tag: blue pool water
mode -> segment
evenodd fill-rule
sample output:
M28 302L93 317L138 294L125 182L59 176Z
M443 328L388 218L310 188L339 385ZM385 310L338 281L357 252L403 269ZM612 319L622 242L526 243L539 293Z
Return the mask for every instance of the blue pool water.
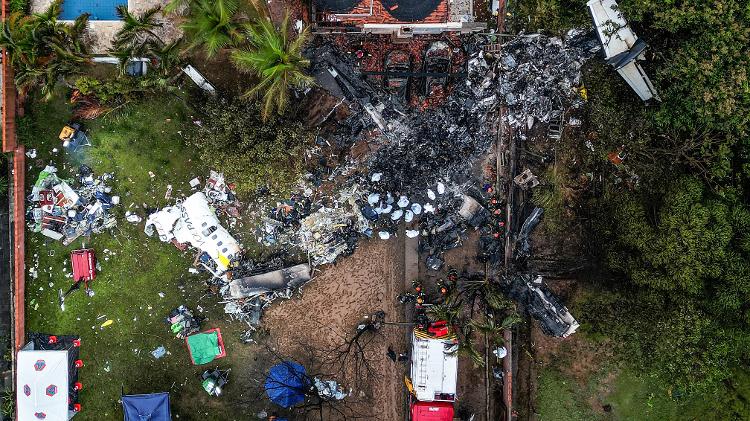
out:
M62 20L73 20L83 13L90 13L90 20L119 20L115 9L119 5L123 5L127 6L129 0L64 0L62 7L63 10L59 18Z

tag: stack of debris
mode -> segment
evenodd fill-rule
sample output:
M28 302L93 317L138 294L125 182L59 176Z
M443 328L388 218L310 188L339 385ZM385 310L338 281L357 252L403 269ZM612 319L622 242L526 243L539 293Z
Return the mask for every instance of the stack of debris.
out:
M492 195L487 202L487 207L490 214L489 221L480 229L479 248L477 259L481 262L488 262L494 265L500 262L503 248L503 241L506 235L504 214L503 210L504 206L504 202L499 196Z
M166 318L166 322L170 327L171 332L179 339L183 339L190 335L200 331L200 320L196 318L190 310L183 305L181 305L170 312L168 317Z
M196 192L183 201L154 212L146 220L145 231L147 235L151 236L156 232L162 241L172 243L183 251L189 244L202 252L199 258L200 264L216 276L219 276L229 268L233 261L239 258L241 254L241 249L239 244L234 238L220 223L214 210L209 203L207 196L202 192Z
M327 198L328 206L321 201L314 204L306 194L294 194L290 199L280 203L270 211L258 233L258 241L265 245L283 244L295 246L308 255L313 266L331 263L338 257L351 254L356 247L357 239L360 234L371 236L372 230L369 222L359 210L360 196L359 186L355 184L347 188L342 188L333 196Z
M478 259L485 261L492 259L492 263L497 262L497 255L504 236L502 225L496 223L498 201L492 197L488 200L479 192L472 189L465 189L469 192L454 196L452 202L443 204L433 213L424 217L420 222L420 253L427 254L426 261L427 267L432 270L440 270L444 263L442 254L447 251L461 246L468 236L469 231L480 230L480 245Z
M564 305L551 293L544 283L541 276L533 276L529 274L520 274L514 276L505 283L506 294L512 299L522 305L525 310L534 318L539 321L541 327L545 334L558 337L566 337L574 333L578 329L579 324Z
M81 236L89 236L93 233L97 234L116 226L116 219L110 213L111 208L119 203L120 197L111 194L112 190L106 183L114 178L110 172L95 178L91 169L84 165L80 167L74 183L58 178L56 166L48 165L40 174L28 199L34 204L30 208L27 217L31 229L55 240L61 240L66 246Z
M561 118L564 110L568 108L576 108L582 106L583 98L578 93L581 83L581 68L585 61L593 56L601 47L596 38L573 29L563 39L536 34L530 35L521 35L503 44L501 51L497 55L497 60L490 64L481 53L469 62L469 83L473 92L481 102L492 104L505 104L508 108L507 123L516 128L525 127L529 129L538 121L545 123Z
M311 260L314 265L319 265L331 263L340 255L346 256L351 254L356 247L357 239L357 233L367 229L365 222L349 209L342 207L331 208L323 207L301 221L301 226L297 233L300 247L310 255Z
M224 215L230 219L229 225L233 227L235 219L239 217L239 208L241 205L236 196L235 190L236 186L232 183L226 184L224 174L211 170L209 179L206 182L203 192L206 197L208 202L213 208L218 215ZM197 187L199 180L195 179L191 181L191 187Z
M247 323L250 328L254 329L258 324L264 308L277 298L290 298L294 291L298 290L306 283L311 280L311 268L307 263L269 271L269 264L255 266L251 262L247 261L228 273L226 281L221 288L221 293L224 298L224 312L234 319Z

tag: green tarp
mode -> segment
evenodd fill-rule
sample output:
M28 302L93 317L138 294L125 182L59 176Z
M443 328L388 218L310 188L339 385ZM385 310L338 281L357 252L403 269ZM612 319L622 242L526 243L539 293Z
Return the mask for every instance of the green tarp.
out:
M215 331L208 333L199 333L187 337L187 341L193 360L196 365L205 364L214 360L216 356L221 354L221 350L218 343L218 333Z

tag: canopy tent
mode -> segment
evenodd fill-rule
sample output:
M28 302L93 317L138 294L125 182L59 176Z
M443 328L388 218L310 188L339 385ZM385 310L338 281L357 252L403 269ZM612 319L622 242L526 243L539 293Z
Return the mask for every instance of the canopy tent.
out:
M220 329L216 328L192 335L186 337L186 343L192 360L195 365L199 365L208 363L216 359L226 356L226 354Z
M264 385L266 393L270 400L280 406L285 408L289 408L305 401L305 391L310 387L310 381L303 366L295 362L289 361L284 361L274 366L270 369Z
M51 335L29 334L30 341L18 352L16 360L17 420L26 420L66 421L72 418L80 408L77 403L77 395L81 385L77 383L78 375L78 346L80 342L77 337L67 336L56 337Z
M122 396L122 403L124 415L124 421L171 421L170 403L168 391L159 393Z

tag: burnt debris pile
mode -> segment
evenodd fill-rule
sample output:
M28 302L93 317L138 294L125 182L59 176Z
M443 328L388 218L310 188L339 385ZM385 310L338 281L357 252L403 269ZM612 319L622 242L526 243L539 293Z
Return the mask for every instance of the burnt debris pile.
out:
M544 36L540 34L522 35L505 43L494 61L490 63L482 53L469 61L470 78L475 95L488 102L505 104L508 109L507 122L514 127L526 127L530 129L536 122L549 123L560 117L564 109L580 107L583 102L581 76L581 66L601 48L598 42L591 34L571 30L565 37L561 38Z

